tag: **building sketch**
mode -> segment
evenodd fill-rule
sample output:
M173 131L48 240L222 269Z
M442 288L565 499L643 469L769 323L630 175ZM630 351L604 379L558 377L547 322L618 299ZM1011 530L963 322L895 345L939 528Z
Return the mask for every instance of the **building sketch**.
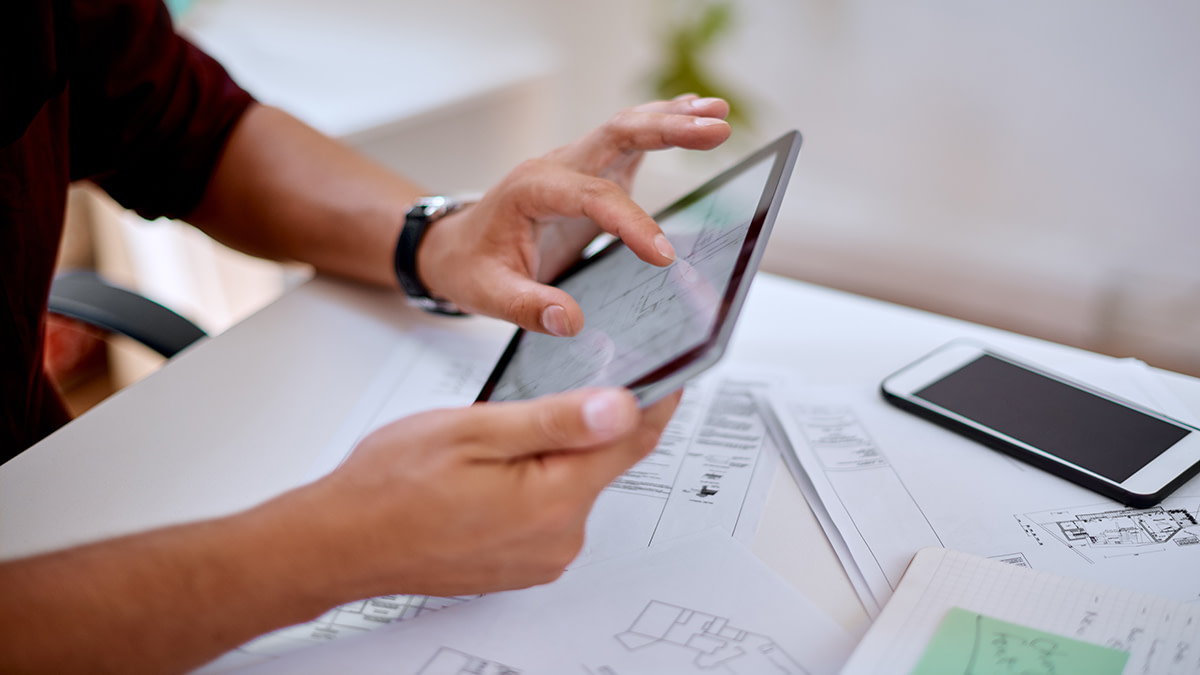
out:
M388 595L353 602L334 608L313 621L282 629L256 639L240 647L239 651L258 655L274 656L299 648L328 641L374 629L387 624L412 618L478 597L468 596L443 598L413 595Z
M731 626L728 619L658 601L650 601L628 629L614 637L628 650L635 651L658 645L678 650L682 665L689 662L699 672L728 674L733 675L768 672L783 675L807 675L807 671L768 637Z
M1162 504L1149 508L1113 508L1107 505L1047 511L1015 516L1027 534L1040 541L1040 533L1048 534L1050 540L1063 544L1091 563L1095 557L1107 558L1164 551L1194 546L1200 551L1200 499L1184 497L1165 500Z
M1024 554L1020 552L1014 552L1016 553L989 556L991 559L1018 567L1032 568Z
M521 675L521 671L508 666L481 658L447 647L441 647L425 665L415 675Z

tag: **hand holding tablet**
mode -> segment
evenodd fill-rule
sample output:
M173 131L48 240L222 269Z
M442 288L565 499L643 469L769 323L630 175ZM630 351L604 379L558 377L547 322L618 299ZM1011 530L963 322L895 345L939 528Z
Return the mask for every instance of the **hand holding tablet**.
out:
M654 216L677 252L676 261L664 269L642 262L618 240L565 272L554 284L573 296L583 310L586 324L578 336L563 338L518 330L479 395L478 401L521 400L587 386L621 386L632 389L644 406L658 400L716 363L723 353L764 250L801 142L799 132L789 132Z

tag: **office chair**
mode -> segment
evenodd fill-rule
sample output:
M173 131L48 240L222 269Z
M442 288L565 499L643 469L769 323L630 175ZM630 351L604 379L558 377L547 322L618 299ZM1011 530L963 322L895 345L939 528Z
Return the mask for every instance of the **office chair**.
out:
M52 283L48 306L50 312L78 320L109 332L121 334L143 344L166 358L170 358L208 334L189 320L164 306L134 292L112 285L90 270L77 270L59 274Z

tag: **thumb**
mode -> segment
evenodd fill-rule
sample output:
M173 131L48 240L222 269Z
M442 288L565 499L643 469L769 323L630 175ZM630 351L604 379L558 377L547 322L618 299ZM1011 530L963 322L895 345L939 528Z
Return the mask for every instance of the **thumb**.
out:
M636 397L628 390L613 387L581 389L525 401L486 403L473 406L473 433L480 442L474 444L477 459L515 459L525 456L563 450L586 448L610 442L631 433L639 423L641 416Z

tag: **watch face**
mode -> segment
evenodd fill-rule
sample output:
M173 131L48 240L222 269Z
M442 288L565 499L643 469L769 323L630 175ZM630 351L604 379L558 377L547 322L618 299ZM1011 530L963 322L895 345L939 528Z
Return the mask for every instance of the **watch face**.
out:
M457 206L444 196L431 196L420 198L415 204L413 210L419 210L415 215L422 216L428 220L432 220L444 215Z

